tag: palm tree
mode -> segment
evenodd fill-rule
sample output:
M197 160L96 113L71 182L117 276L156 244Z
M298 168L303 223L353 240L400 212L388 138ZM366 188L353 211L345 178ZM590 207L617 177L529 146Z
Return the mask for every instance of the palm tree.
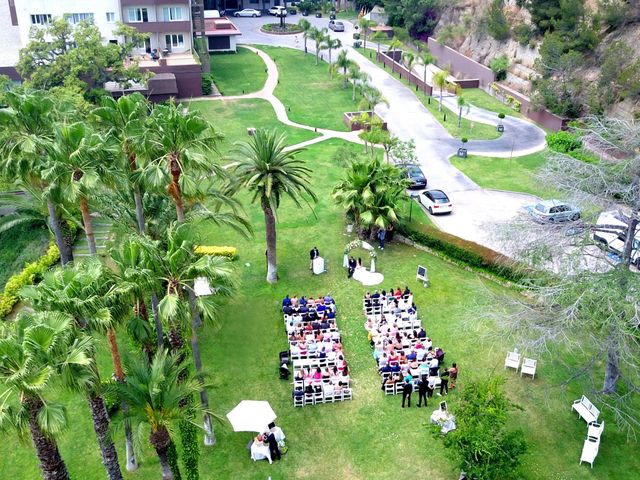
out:
M78 122L67 125L60 125L55 127L53 141L45 147L51 164L43 173L45 179L62 186L65 197L70 202L78 202L84 229L87 239L90 254L96 255L97 253L89 201L101 184L113 180L115 173L109 157L115 153L114 146L110 144L98 134L90 129L84 122Z
M194 378L186 376L187 372L178 357L159 351L151 363L145 356L137 361L126 361L127 382L114 384L113 388L121 400L127 403L130 407L124 418L135 426L135 431L141 433L144 429L138 428L144 425L150 429L149 441L155 450L160 462L163 480L172 480L174 476L169 463L168 453L173 444L172 436L178 423L185 420L195 424L196 415L200 409L195 405L190 405L190 408L183 408L183 404L189 400L201 387L199 382Z
M167 230L166 242L161 243L140 237L136 240L145 250L157 280L162 282L165 294L158 306L160 318L169 324L170 328L169 334L172 352L179 355L183 347L182 333L186 328L191 330L191 349L197 375L203 386L199 393L203 410L208 410L209 403L203 380L203 367L197 332L203 321L215 321L219 307L217 300L231 293L231 269L229 261L223 257L205 256L198 257L194 252L195 244L189 234L190 224L177 224ZM204 413L205 445L215 445L215 438L210 414ZM193 286L197 278L205 278L215 295L197 296Z
M377 53L380 54L380 48L381 44L383 41L387 41L389 38L386 34L381 31L376 31L370 38L370 40L376 42L377 44Z
M45 273L41 282L36 286L25 287L21 292L21 296L29 300L35 309L60 311L74 318L77 328L88 332L105 334L111 355L116 379L122 381L124 377L120 354L115 334L115 326L123 321L130 313L131 286L115 284L113 273L96 258L92 258L68 267L60 268ZM104 400L100 392L99 372L95 370L91 381L80 384L68 383L72 388L83 389L87 395L91 409L96 435L101 449L104 465L112 479L122 478L114 444L108 435L109 419L104 408ZM132 448L129 435L127 448Z
M404 52L402 58L405 66L411 74L414 63L416 59L414 54L411 52Z
M145 223L141 191L137 176L139 176L139 168L137 156L142 139L149 106L147 100L140 93L136 92L130 95L123 95L117 100L109 96L103 97L102 106L92 111L107 129L107 133L121 148L118 156L120 169L125 175L129 188L133 193L138 230L142 234L145 230Z
M425 92L426 94L427 78L427 66L435 62L435 58L427 47L424 47L419 49L417 56L419 61L423 66L423 80Z
M323 46L326 36L328 30L325 28L320 29L312 27L309 33L309 37L315 42L315 64L318 65L319 63L319 57L320 53L323 48Z
M311 170L307 167L305 162L295 157L304 149L297 148L286 149L285 136L275 132L259 129L249 142L237 142L233 157L234 161L229 166L235 174L237 187L244 187L253 193L252 202L259 201L265 218L267 251L267 282L272 283L277 282L276 245L276 212L284 195L288 196L296 205L300 207L300 200L306 193L314 202L317 198L308 181Z
M355 102L356 100L356 89L360 83L367 82L370 77L367 73L361 71L357 64L352 64L348 69L347 75L347 79L352 83L352 101Z
M348 53L346 49L344 49L339 52L336 62L334 64L337 69L342 69L343 81L343 88L346 88L348 80L347 79L347 71L351 66L356 64L352 60L348 59Z
M54 382L62 375L69 376L74 367L92 365L92 360L86 353L88 338L80 339L75 336L72 325L73 319L66 315L54 311L29 314L22 313L15 324L5 329L3 337L0 341L0 380L7 389L0 395L0 429L15 428L21 437L29 432L39 461L44 480L68 480L69 476L67 468L58 448L56 439L67 426L68 421L65 407L51 400L48 395Z
M303 18L298 23L299 27L302 29L304 44L304 50L305 56L307 53L307 41L311 34L313 28L311 24L308 20Z
M46 200L50 227L61 255L61 261L63 265L73 260L71 248L65 241L63 230L55 198L56 187L43 179L43 171L47 168L49 160L45 153L45 145L53 140L53 126L56 108L51 98L45 92L36 91L21 95L14 92L5 92L5 98L8 108L0 109L0 125L4 127L0 133L0 170L2 176L12 181L19 179L41 193Z
M223 136L214 130L210 123L198 113L171 100L168 104L156 106L151 114L146 149L148 160L143 168L142 175L147 184L159 189L165 189L175 204L177 221L185 222L184 194L190 195L196 192L198 183L203 177L222 173L217 163L212 160L211 155L217 152L217 147Z
M390 43L389 47L390 46L392 54L392 71L395 72L395 66L396 62L395 57L395 52L400 49L403 45L401 41L396 38L394 38Z
M25 191L19 192L0 192L0 209L12 212L0 217L0 233L8 231L16 227L24 225L29 225L38 228L47 227L48 214L46 202L41 191L34 189L29 185L20 183L15 186Z
M362 88L362 98L359 105L360 110L365 109L373 111L378 103L383 103L389 105L386 99L378 89L371 85L365 84Z
M366 47L367 37L369 33L368 30L371 27L376 25L376 22L374 22L363 17L361 17L358 21L358 25L362 33L364 42L363 43L363 47L366 51Z
M448 81L449 71L445 69L436 73L433 77L433 81L435 85L440 88L440 98L438 110L442 112L443 92L444 88L450 83Z
M333 70L332 58L331 53L333 49L337 49L342 47L342 42L338 39L334 39L330 36L326 36L323 43L323 48L328 50L329 62L329 66L330 78L332 78Z
M459 108L458 123L458 128L459 130L461 126L462 114L463 110L466 106L467 114L470 110L470 106L467 102L462 94L461 89L458 89L456 93L457 93L457 104Z

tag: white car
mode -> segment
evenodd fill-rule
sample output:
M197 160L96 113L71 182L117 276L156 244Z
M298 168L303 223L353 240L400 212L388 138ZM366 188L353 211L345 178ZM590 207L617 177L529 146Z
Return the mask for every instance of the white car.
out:
M431 215L450 213L453 211L453 206L451 201L443 191L434 189L435 190L427 190L421 193L419 197L420 203L428 210Z
M617 211L601 212L596 223L596 228L603 225L603 230L606 230L606 226L611 226L608 231L594 230L592 236L594 240L605 245L607 249L622 258L625 244L627 222L620 218L620 214ZM632 246L631 257L631 263L640 269L640 232L637 232Z
M254 9L244 9L234 13L235 18L236 17L259 17L263 14L259 11Z
M272 15L279 17L283 17L287 15L287 9L283 6L274 6L269 9L269 14Z

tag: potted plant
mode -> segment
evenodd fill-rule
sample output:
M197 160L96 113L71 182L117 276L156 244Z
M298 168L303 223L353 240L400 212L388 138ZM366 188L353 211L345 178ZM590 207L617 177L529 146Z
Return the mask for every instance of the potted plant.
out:
M497 126L497 131L500 132L504 132L504 125L500 122ZM501 113L498 114L499 119L501 120L505 118L505 114L501 112Z
M459 148L457 152L457 156L461 158L467 158L467 150L465 147L466 143L468 142L468 138L464 137L461 138L462 145L463 146Z

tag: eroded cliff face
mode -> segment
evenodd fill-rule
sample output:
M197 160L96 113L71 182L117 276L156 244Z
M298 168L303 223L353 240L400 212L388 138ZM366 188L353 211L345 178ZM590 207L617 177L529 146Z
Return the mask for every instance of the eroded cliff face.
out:
M495 40L487 31L484 18L492 0L459 0L448 2L442 12L440 20L434 35L436 37L448 26L458 27L459 32L465 32L450 42L450 46L488 67L494 57L505 54L510 60L509 74L506 82L509 86L527 95L531 90L531 81L537 74L534 68L534 63L537 58L541 39L535 38L527 45L523 46L513 38L503 41ZM600 71L599 67L604 51L615 41L622 40L634 48L634 55L640 60L640 21L635 21L609 33L604 32L597 50L587 59L587 65L581 69L580 75L588 83L598 79ZM506 0L504 12L511 26L523 23L531 25L531 15L526 9L517 7L515 0ZM640 110L640 99L636 98L612 106L611 113L629 118ZM593 11L597 11L597 0L586 0L585 5ZM640 8L640 0L630 0L632 12Z

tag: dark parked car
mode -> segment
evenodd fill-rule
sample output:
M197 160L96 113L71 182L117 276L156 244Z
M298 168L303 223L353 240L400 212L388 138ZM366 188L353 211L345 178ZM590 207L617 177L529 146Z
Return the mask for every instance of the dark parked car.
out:
M344 32L345 28L343 23L344 22L331 20L328 25L328 28L336 32Z
M322 12L319 11L315 13L315 17L318 18L322 18Z
M409 189L423 189L427 188L427 179L420 167L416 165L408 164L402 164L397 166L406 172L406 177L410 182Z

